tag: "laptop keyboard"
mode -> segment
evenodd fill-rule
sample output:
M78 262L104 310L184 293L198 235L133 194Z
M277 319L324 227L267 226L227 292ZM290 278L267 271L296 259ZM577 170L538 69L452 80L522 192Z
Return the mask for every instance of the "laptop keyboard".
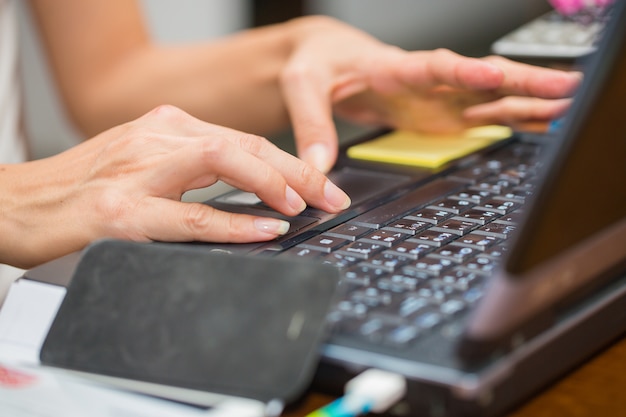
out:
M314 259L338 267L342 270L340 289L341 296L328 317L333 332L385 345L403 347L415 342L419 337L460 316L481 298L488 277L507 251L507 241L519 221L525 200L532 194L538 166L536 145L520 143L490 155L477 165L451 173L386 204L375 208L289 249L280 255ZM434 192L447 189L446 194L435 197Z

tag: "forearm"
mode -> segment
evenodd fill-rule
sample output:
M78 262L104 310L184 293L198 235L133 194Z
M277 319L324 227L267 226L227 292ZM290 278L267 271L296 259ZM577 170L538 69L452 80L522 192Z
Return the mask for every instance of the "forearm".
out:
M219 40L187 45L166 46L153 43L142 20L142 13L136 2L125 0L88 1L62 0L51 2L44 0L31 0L32 9L61 94L69 114L77 126L88 136L138 116L159 104L175 104L201 119L247 131L262 134L286 127L288 119L278 82L281 70L293 48L293 38L301 28L315 23L316 18L307 18L292 22L245 31Z
M245 32L214 42L181 46L164 46L148 44L95 79L89 81L89 85L76 85L68 92L66 102L74 120L83 132L90 135L143 114L149 109L161 104L173 104L206 121L258 134L265 134L287 127L288 118L279 87L278 76L290 50L288 32L279 27L275 26Z

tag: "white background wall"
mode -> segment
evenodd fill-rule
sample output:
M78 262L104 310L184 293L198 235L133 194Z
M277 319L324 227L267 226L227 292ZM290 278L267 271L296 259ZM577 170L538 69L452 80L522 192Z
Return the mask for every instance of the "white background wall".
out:
M483 48L488 45L496 38L549 9L548 0L309 0L309 9L313 12L330 14L361 28L387 42L407 48L426 49L445 47L467 54L489 52Z
M547 9L547 2L543 0L309 0L308 7L311 13L321 13L335 16L363 29L388 42L408 48L427 48L446 47L468 54L482 54L488 51L488 45L498 36L539 14ZM35 158L56 153L76 143L80 138L68 122L50 81L46 63L41 55L36 35L23 2L17 1L21 6L23 53L22 65L26 98L26 124ZM180 42L218 37L248 26L250 19L250 0L142 0L147 19L155 38L165 42Z
M26 105L25 120L34 158L38 158L59 152L76 143L80 138L66 118L50 77L46 62L42 55L36 32L33 27L25 2L19 0L22 23L20 35L23 43L22 54L22 64ZM154 37L163 42L180 42L214 38L249 26L249 2L245 0L142 0L149 26Z

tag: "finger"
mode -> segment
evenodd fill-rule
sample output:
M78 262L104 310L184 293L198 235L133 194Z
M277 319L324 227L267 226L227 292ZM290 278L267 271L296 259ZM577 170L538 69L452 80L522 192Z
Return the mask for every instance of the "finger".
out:
M280 172L265 160L250 152L245 147L255 149L255 153L259 153L258 149L264 149L267 154L271 148L280 155L275 158L278 164L294 157L280 150L262 138L250 135L239 134L233 138L210 137L187 140L181 149L171 156L173 168L171 177L181 185L192 183L197 184L201 182L201 178L209 176L219 179L237 188L254 193L270 206L287 215L296 215L306 208L306 202L292 189L287 185L287 181ZM184 171L179 167L185 167Z
M329 212L336 212L346 209L351 204L349 196L335 185L323 174L311 165L281 150L272 144L266 141L251 140L247 137L242 137L238 145L240 147L277 170L291 187L307 202L316 207Z
M579 86L582 79L582 73L574 71L564 71L536 66L512 61L502 57L494 56L485 58L485 61L492 63L502 70L505 75L503 82L497 89L499 95L518 95L554 99L567 97L571 97Z
M307 206L303 200L318 208L331 212L337 212L350 206L350 199L346 194L333 184L320 172L263 138L205 123L169 106L152 111L147 117L157 118L153 123L164 123L166 129L171 122L184 122L186 133L196 135L183 141L172 138L180 149L173 153L178 161L168 164L171 172L156 179L155 183L170 181L177 181L178 195L164 194L170 198L178 199L181 194L190 189L212 184L218 179L243 190L253 192L270 206L288 215L296 215ZM172 154L167 158L175 158Z
M571 99L547 100L529 97L507 97L502 99L470 107L464 111L463 117L472 124L502 124L513 125L521 122L542 121L547 121L555 119L562 116L567 110L571 103Z
M324 173L329 172L336 160L337 156L338 140L332 114L332 105L330 95L330 84L325 81L326 76L314 72L307 67L301 66L292 66L286 69L281 76L282 93L289 112L296 142L297 153L300 158Z
M492 56L485 58L475 58L465 57L445 49L426 52L422 51L410 53L399 59L407 61L402 65L393 64L397 69L398 78L406 84L418 89L431 88L435 86L442 85L473 90L495 90L500 95L517 95L532 96L544 98L558 98L570 96L580 83L581 73L556 70L512 61L502 57Z
M386 65L393 66L390 71L395 72L396 76L402 83L418 90L429 89L436 86L445 85L457 88L487 90L499 87L504 79L503 71L495 65L487 61L474 58L465 57L445 49L439 49L434 51L419 51L396 56L400 62L387 61Z
M279 219L261 217L223 212L207 205L199 203L187 203L154 197L145 201L139 206L136 218L138 222L135 227L140 236L155 241L184 242L193 241L243 243L271 240L286 233L289 228L289 223ZM136 240L138 236L127 236Z

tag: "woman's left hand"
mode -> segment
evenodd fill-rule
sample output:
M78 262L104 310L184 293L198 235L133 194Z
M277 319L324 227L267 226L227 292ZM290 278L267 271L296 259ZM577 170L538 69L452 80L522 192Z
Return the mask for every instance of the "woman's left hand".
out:
M294 129L299 157L323 171L328 171L337 158L337 136L333 119L334 113L354 122L434 133L451 133L473 126L488 124L505 124L514 127L530 122L546 122L561 115L568 107L571 97L582 77L578 72L567 72L514 62L501 57L468 58L444 49L410 52L385 44L354 28L329 18L312 17L305 22L298 20L293 50L281 75L281 86Z

